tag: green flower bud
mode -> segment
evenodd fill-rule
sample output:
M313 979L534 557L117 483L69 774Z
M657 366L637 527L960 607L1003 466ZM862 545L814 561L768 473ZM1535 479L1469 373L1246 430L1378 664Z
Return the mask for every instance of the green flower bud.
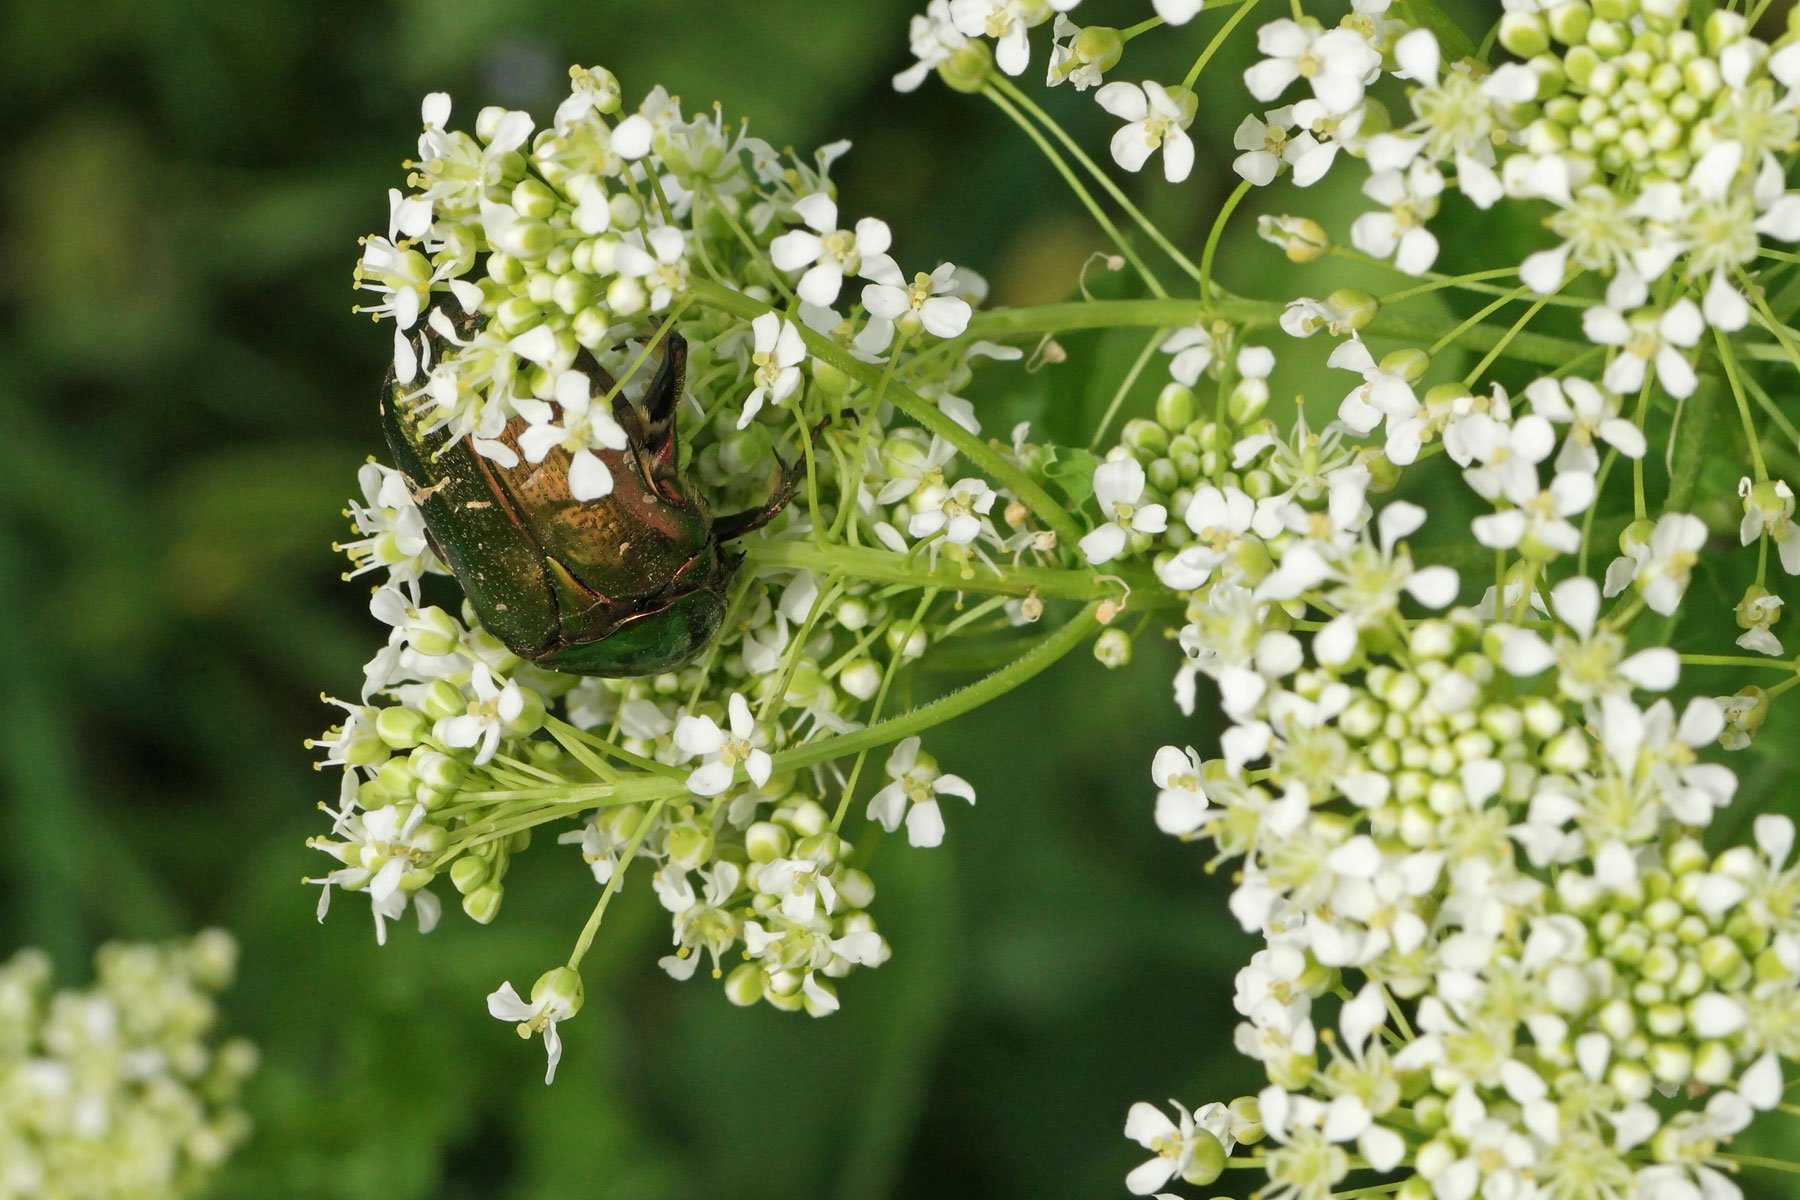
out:
M825 865L836 864L842 852L843 843L839 835L828 830L802 836L793 848L792 857Z
M515 186L511 194L511 206L522 217L539 221L546 221L557 214L563 204L555 191L539 179L527 178Z
M503 891L499 884L490 882L480 885L462 896L462 907L466 915L476 923L485 925L491 923L499 913L503 897Z
M1503 47L1518 58L1529 59L1549 49L1551 34L1549 22L1539 13L1505 13L1500 22L1498 40Z
M532 987L530 998L532 1005L546 1005L559 1013L559 1019L566 1019L579 1013L583 1003L584 993L582 980L577 971L567 965L546 971Z
M1674 1085L1686 1082L1691 1075L1694 1061L1692 1051L1684 1044L1672 1042L1659 1042L1651 1048L1648 1063L1651 1073L1659 1082L1669 1085Z
M692 823L681 823L673 826L669 829L666 841L669 862L684 871L697 870L712 858L714 847L714 836L711 828L703 828Z
M847 395L856 385L856 381L836 366L814 357L811 361L810 369L813 384L820 391L829 396L840 397Z
M884 640L890 652L908 661L917 659L923 655L928 647L928 639L923 629L917 628L909 629L900 625L895 625L888 630Z
M431 719L417 710L400 706L383 708L378 714L375 723L376 731L385 744L395 750L407 750L418 745L428 733L432 723Z
M1330 251L1331 239L1316 221L1304 217L1264 215L1258 218L1257 231L1259 237L1281 249L1289 261L1302 264L1316 261Z
M1431 359L1425 351L1414 347L1407 347L1392 351L1382 357L1378 364L1381 372L1398 375L1409 383L1415 383L1420 380L1430 367Z
M843 868L833 880L841 905L854 910L866 909L874 900L875 890L873 881L865 872L852 868Z
M1192 388L1178 382L1171 382L1163 387L1159 393L1155 405L1156 422L1164 429L1171 432L1184 429L1196 419L1199 408ZM1152 453L1160 455L1167 446L1166 440L1164 446Z
M731 1003L740 1007L750 1007L764 998L763 970L755 963L744 963L733 969L727 976L724 985L725 995Z
M447 716L459 716L468 710L468 701L462 689L448 680L432 680L432 684L425 691L425 700L419 705L432 720L440 721Z
M745 849L750 862L765 863L787 856L791 841L790 833L781 826L767 821L759 821L751 825L745 832Z
M1156 421L1138 418L1127 421L1121 431L1121 443L1141 458L1157 458L1169 451L1171 442L1168 430Z
M384 790L395 799L411 799L418 787L418 779L414 772L409 758L395 757L382 764L377 773L377 779Z
M971 39L937 66L937 72L946 85L955 91L967 94L973 94L981 91L993 69L993 57L985 41Z
M1361 331L1379 314L1380 304L1373 295L1357 289L1343 288L1330 293L1325 302L1328 306L1342 315L1343 323L1348 329Z
M486 272L491 279L502 286L510 288L522 284L526 274L524 264L514 257L496 250L488 255L485 265Z
M1226 1152L1216 1136L1205 1130L1197 1130L1191 1143L1192 1151L1191 1166L1180 1175L1184 1181L1195 1186L1205 1186L1215 1181L1222 1175L1226 1162Z
M467 895L490 880L494 873L490 863L480 858L465 854L454 861L450 866L449 875L453 886L459 894Z
M1741 14L1733 13L1721 8L1715 8L1707 17L1702 29L1702 34L1708 53L1715 56L1727 46L1744 38L1748 31L1748 23Z
M1117 669L1128 664L1131 656L1131 638L1123 629L1109 628L1102 631L1094 645L1094 653L1096 660L1109 669Z

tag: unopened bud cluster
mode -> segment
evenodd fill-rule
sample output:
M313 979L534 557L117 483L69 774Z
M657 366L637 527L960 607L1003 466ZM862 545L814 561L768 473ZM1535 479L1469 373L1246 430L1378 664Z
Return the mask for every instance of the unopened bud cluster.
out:
M184 942L165 944L109 944L96 953L94 982L84 988L57 989L48 956L31 949L0 963L0 1196L10 1200L173 1200L197 1195L250 1131L248 1119L237 1103L242 1085L256 1067L256 1051L245 1041L220 1039L215 995L231 983L237 951L227 934L210 930Z

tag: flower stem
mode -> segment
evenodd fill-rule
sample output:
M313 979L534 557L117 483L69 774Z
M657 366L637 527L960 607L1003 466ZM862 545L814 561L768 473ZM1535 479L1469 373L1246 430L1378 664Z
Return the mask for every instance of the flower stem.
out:
M996 77L996 84L1022 111L1029 114L1054 136L1067 152L1132 220L1160 250L1186 274L1197 279L1199 272L1194 263L1168 240L1158 227L1136 206L1118 185L1085 151L1070 135L1025 93L1003 77Z
M1014 97L1022 98L1014 88L1010 97L1000 82L990 82L982 92L1032 140L1046 159L1062 178L1096 222L1143 279L1149 290L1158 297L1166 296L1167 292L1154 273L1142 259L1063 158L1021 111Z
M616 894L631 863L667 804L667 800L658 800L649 807L620 855L619 861L578 938L567 964L570 969L577 970L581 961L591 946L612 897Z
M1732 655L1682 654L1678 656L1683 665L1702 666L1771 668L1790 672L1800 670L1800 666L1794 660Z
M1150 359L1165 336L1165 330L1154 330L1149 339L1134 361L1116 390L1089 443L1089 450L1097 450L1101 445L1112 422L1127 395L1137 382Z
M1066 624L1009 665L995 671L976 682L898 716L849 732L811 742L773 756L776 772L792 771L900 740L966 713L1019 687L1076 648L1098 628L1097 603L1091 603Z
M1738 374L1738 366L1730 343L1723 332L1715 327L1714 334L1719 359L1724 370L1738 409L1752 462L1756 480L1761 483L1769 479L1761 448L1761 439L1751 414L1746 396Z
M1232 32L1257 6L1259 0L1247 0L1223 25L1196 60L1184 78L1182 87L1191 89L1208 63Z
M1203 249L1200 269L1199 284L1202 298L1210 300L1213 294L1212 269L1217 248L1225 226L1231 214L1253 186L1248 180L1242 180L1225 201L1215 219ZM1249 4L1240 13L1249 9Z
M1106 576L1090 570L1016 566L996 575L976 569L933 565L925 561L874 547L821 546L806 540L766 538L747 541L742 550L753 568L768 570L802 569L821 575L834 572L874 582L988 594L1020 596L1035 594L1047 599L1120 600L1129 588L1133 607L1180 608L1181 600L1162 586L1151 571L1110 563Z
M942 413L937 406L910 389L890 380L887 385L887 397L907 416L954 446L973 466L1009 489L1069 546L1078 542L1084 531L1062 503L1057 501L1016 463ZM805 327L797 327L811 354L871 388L879 383L882 373L876 366L857 359L836 342ZM769 304L707 280L690 281L690 295L698 302L748 320L770 310Z

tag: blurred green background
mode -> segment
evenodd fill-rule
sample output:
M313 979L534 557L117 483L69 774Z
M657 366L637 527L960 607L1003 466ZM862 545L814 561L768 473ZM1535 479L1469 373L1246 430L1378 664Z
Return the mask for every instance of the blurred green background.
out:
M330 720L318 692L352 694L378 631L331 549L358 464L380 448L373 404L390 337L349 312L357 235L381 229L428 90L450 90L462 121L488 102L549 114L574 62L612 67L633 98L660 81L695 110L716 99L777 145L855 139L837 174L845 210L885 216L908 268L950 258L988 273L998 304L1062 299L1100 240L1023 137L982 101L929 84L911 97L891 92L914 1L417 0L403 4L107 0L74 13L58 0L16 0L0 9L0 64L9 143L0 206L0 953L40 944L76 979L96 943L224 925L244 947L230 1019L266 1056L248 1099L258 1132L214 1190L229 1197L411 1198L1116 1196L1139 1153L1118 1132L1132 1100L1230 1098L1260 1081L1230 1047L1232 975L1254 948L1225 912L1226 882L1152 827L1148 756L1164 740L1212 744L1204 722L1183 723L1167 699L1173 654L1146 637L1131 670L1107 675L1084 656L927 743L980 790L980 806L953 814L946 847L926 854L890 841L873 865L893 961L848 983L843 1013L826 1021L731 1008L714 985L672 983L656 967L668 925L646 889L628 888L589 960L588 997L554 1088L541 1085L542 1052L484 1014L484 993L561 960L593 897L586 869L544 838L514 873L499 923L479 929L453 910L427 939L406 927L378 950L361 900L345 899L322 929L300 878L325 862L302 845L337 789L300 743ZM1064 367L991 372L974 393L990 434L1027 415L1052 435L1082 442L1144 336L1074 338ZM1231 185L1229 135L1249 105L1237 81L1249 41L1240 36L1202 82L1195 184L1140 189L1166 231L1193 248ZM1303 289L1243 217L1225 243L1220 275L1235 288L1275 297ZM1177 78L1195 49L1192 34L1134 46L1130 77ZM1098 154L1114 124L1086 98L1058 92L1045 100ZM1354 212L1354 183L1336 182L1308 197L1307 212ZM1128 24L1143 6L1089 0L1084 17ZM1154 369L1125 412L1148 408Z

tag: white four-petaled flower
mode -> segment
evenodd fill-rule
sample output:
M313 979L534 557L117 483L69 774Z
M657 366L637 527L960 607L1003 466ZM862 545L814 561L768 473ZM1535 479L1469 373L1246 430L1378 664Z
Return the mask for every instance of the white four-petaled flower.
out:
M910 844L916 847L934 847L941 844L946 827L937 797L949 795L975 803L974 788L960 776L940 772L934 760L920 753L920 738L910 737L896 744L887 761L886 770L891 782L875 793L868 805L867 816L892 833L904 818Z
M1124 82L1105 84L1096 94L1096 100L1103 109L1127 123L1111 139L1111 152L1115 161L1126 170L1137 172L1158 149L1162 150L1165 179L1174 184L1184 181L1191 172L1195 157L1194 145L1186 130L1196 115L1192 93L1183 88L1167 89L1161 84L1146 80L1141 85Z
M1135 458L1125 457L1099 465L1093 476L1094 497L1106 521L1082 538L1079 545L1088 562L1097 565L1111 561L1124 551L1131 532L1160 533L1167 527L1166 509L1162 504L1141 504L1146 482L1145 471Z
M675 745L689 757L699 756L704 760L688 777L687 788L696 795L708 797L719 795L730 786L738 766L742 765L750 781L759 788L767 783L772 771L772 760L768 752L754 745L758 731L747 702L740 693L733 692L727 702L729 730L723 730L711 716L684 715L677 723L673 735Z
M800 364L807 358L804 343L797 327L777 313L762 313L752 321L753 341L752 357L754 388L746 400L737 424L740 429L747 427L766 402L779 405L793 395L801 380Z

